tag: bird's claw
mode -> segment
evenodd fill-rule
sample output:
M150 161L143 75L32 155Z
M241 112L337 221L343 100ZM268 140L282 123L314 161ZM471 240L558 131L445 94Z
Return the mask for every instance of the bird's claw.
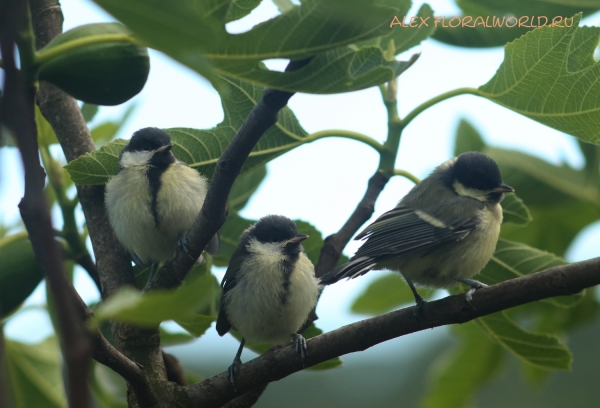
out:
M467 284L471 286L471 289L468 290L465 296L465 299L469 306L472 307L472 297L476 290L483 288L488 287L488 285L478 281L470 279L466 279L462 280L458 280L461 282Z
M190 255L189 247L187 243L186 233L182 233L179 237L178 243L180 247L190 258L195 260L195 258Z
M307 344L306 339L300 334L296 333L292 335L296 351L301 357L303 365L304 366L305 359L308 354L307 351Z
M425 317L427 306L428 301L422 298L417 298L416 303L416 305L413 310L414 315L416 319L420 322L422 322L424 317Z
M240 368L240 367L242 363L240 359L234 359L233 363L231 365L228 369L228 379L231 384L236 392L236 380L239 374Z

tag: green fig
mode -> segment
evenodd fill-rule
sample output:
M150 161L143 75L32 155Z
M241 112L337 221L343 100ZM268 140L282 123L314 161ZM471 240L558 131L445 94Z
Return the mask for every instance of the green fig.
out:
M0 320L5 317L17 308L33 291L41 281L44 276L43 270L36 260L33 251L30 241L26 232L23 232L0 239Z
M118 105L128 100L140 92L145 84L149 73L149 60L147 48L128 42L108 42L86 45L66 51L50 58L43 58L44 54L50 52L57 47L88 37L112 34L130 35L129 29L118 23L100 23L80 26L59 35L38 52L42 62L38 74L40 79L50 82L75 98L84 102L99 105Z

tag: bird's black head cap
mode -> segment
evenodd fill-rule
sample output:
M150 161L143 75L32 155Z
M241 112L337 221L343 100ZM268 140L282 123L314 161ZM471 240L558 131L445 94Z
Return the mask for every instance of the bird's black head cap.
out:
M254 226L251 232L251 234L255 236L257 240L264 243L273 242L277 243L286 241L297 236L298 232L295 223L287 217L279 215L269 215L260 219Z
M493 159L486 155L478 152L467 152L458 156L453 166L453 177L466 187L485 191L492 190L502 184L502 180L499 168Z
M125 151L131 152L140 151L153 151L161 147L171 144L171 138L164 130L152 127L148 127L139 130L134 133L127 146L122 150Z

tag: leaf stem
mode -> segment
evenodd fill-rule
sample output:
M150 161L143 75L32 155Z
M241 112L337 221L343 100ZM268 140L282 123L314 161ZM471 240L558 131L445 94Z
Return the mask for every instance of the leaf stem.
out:
M143 45L141 41L131 35L125 34L104 34L100 35L90 36L69 41L65 43L46 49L40 50L35 56L35 61L38 66L40 66L48 61L66 53L88 46L98 44L117 42L127 42L138 45Z
M460 88L443 93L425 102L418 106L412 111L406 115L406 117L399 121L405 128L414 118L427 109L438 103L450 98L461 95L470 94L478 96L482 96L482 93L478 89L469 87L463 87L465 88Z
M420 179L415 176L411 173L407 171L399 169L395 169L394 171L394 175L397 176L401 176L408 179L414 183L417 184L420 182Z
M346 130L336 129L330 129L317 132L307 135L303 143L310 143L319 139L330 137L339 137L359 141L371 147L377 151L377 152L381 153L385 150L384 146L372 138L366 135L356 132Z

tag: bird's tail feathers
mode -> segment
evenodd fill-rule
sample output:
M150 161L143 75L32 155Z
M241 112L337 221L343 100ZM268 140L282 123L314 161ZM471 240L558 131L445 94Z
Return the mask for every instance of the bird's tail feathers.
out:
M350 261L331 271L321 277L321 284L328 285L335 283L344 278L351 279L364 274L371 270L376 265L376 261L372 258L368 257L359 257L359 258L350 260Z

